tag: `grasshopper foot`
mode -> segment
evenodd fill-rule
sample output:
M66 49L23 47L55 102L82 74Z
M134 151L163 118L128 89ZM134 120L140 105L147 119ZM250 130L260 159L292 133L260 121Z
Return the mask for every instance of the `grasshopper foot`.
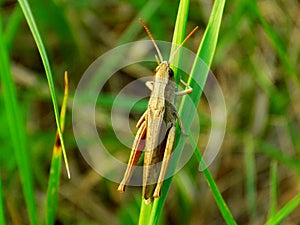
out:
M160 190L156 189L155 190L155 191L153 195L154 198L159 198L160 196Z
M125 185L121 183L118 188L117 191L120 192L125 192L125 188L126 186Z

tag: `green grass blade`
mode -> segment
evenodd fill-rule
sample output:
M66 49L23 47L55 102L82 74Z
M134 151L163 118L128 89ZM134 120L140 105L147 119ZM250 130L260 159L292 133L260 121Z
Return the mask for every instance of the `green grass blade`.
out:
M1 172L0 174L0 223L1 225L5 225L6 224L5 221L3 201L2 186L2 181Z
M196 157L199 162L201 166L201 168L205 168L203 171L204 174L207 182L211 190L219 209L224 219L228 225L235 225L237 224L234 219L230 211L221 194L216 184L203 159L197 146L195 141L190 134L190 139L192 147L195 149L195 153Z
M184 40L185 36L186 26L188 18L188 14L190 2L191 1L188 0L184 1L180 1L174 31L172 42L172 46L171 50L170 55L171 57L179 44L180 45L183 40ZM178 74L178 71L177 66L172 66L173 65L179 65L180 60L181 56L181 48L178 53L175 56L172 62L171 68L173 69L176 82L178 83L180 78Z
M50 175L48 183L47 195L46 212L46 224L49 225L53 225L55 221L56 207L57 206L58 192L60 176L61 167L62 155L60 141L59 136L57 131L56 135L55 144L53 148L52 160L50 170ZM63 101L61 109L60 118L61 119L60 124L63 132L64 128L66 111L68 98L68 80L67 73L65 73L65 89Z
M61 161L62 157L61 151L57 151L57 148L54 149L53 152L50 170L50 175L48 183L47 195L46 210L46 225L53 225L55 221L56 209L57 205L58 193L59 183L61 168ZM57 140L58 136L56 136Z
M199 57L205 62L208 67L210 67L215 51L219 33L219 31L222 19L224 7L225 5L225 0L217 0L219 1L215 1L209 21L205 32L202 41L198 50L197 55ZM194 70L196 66L198 65L194 65ZM192 73L192 75L196 76L196 75Z
M16 5L16 6L11 16L10 17L9 21L5 30L5 41L7 48L8 52L10 52L13 41L16 35L20 25L23 19L22 11L19 5Z
M298 207L300 206L300 194L299 194L291 200L280 210L279 210L277 214L267 221L266 225L275 225L279 224L294 210Z
M55 89L50 65L40 34L37 27L33 16L29 5L27 0L20 0L18 1L21 7L31 31L40 54L45 70L48 82L49 89L53 104L56 123L59 135L61 142L62 150L68 176L70 179L70 175L69 168L66 153L62 131L60 125L60 121L58 105L57 98L55 93Z
M1 82L3 90L3 96L4 100L5 108L9 129L10 135L12 140L14 151L15 156L20 174L26 204L29 216L30 224L37 225L37 216L34 195L32 176L30 169L28 150L26 139L26 135L21 113L17 100L17 96L10 69L9 59L6 48L5 43L4 36L2 28L2 19L0 16L0 74Z
M255 173L256 175L255 166L255 160L254 145L252 137L251 138L248 134L244 139L244 162L245 166L246 186L246 202L249 214L251 215L251 218L255 219L256 217L256 207L257 209L256 200L256 178Z
M145 202L143 198L142 197L141 206L139 218L139 223L137 224L142 225L146 225L151 224L153 223L149 222L149 219L151 215L152 208L152 204L147 204L149 205L145 204Z
M194 102L190 104L187 100L184 96L179 112L181 119L184 125L185 130L189 130L193 117L190 113L194 106L191 104L198 105L199 100L202 93L202 88L204 85L208 74L208 70L211 64L214 54L216 47L219 31L220 26L222 19L223 11L225 3L225 0L218 0L220 1L215 1L209 22L203 37L202 41L197 52L197 56L202 59L205 64L204 68L198 64L200 61L196 60L193 66L190 76L189 85L194 88L192 92L189 97ZM159 218L169 190L171 184L172 178L168 178L164 183L162 189L161 197L159 199L155 199L153 205L150 221L150 224L157 224ZM179 149L178 153L175 157L177 158L177 164L185 142L184 138L181 138L177 144L177 148ZM169 165L169 170L174 171L176 167L175 162L174 165ZM196 83L201 84L200 88ZM183 16L178 14L177 17ZM183 12L179 10L180 14ZM187 15L186 13L183 14Z
M277 202L278 188L278 184L277 179L278 181L277 174L277 170L278 168L277 163L278 165L277 161L273 160L271 164L270 173L271 173L270 177L270 203L269 218L271 218L275 216L277 209Z
M67 60L71 59L73 55L78 55L78 44L75 39L74 34L70 26L70 21L66 19L67 13L63 7L61 1L47 0L39 1L41 0L31 0L30 3L33 11L41 33L44 33L50 30L54 32L60 44L63 48L60 49L60 51L63 55L64 59ZM47 48L48 42L44 42Z

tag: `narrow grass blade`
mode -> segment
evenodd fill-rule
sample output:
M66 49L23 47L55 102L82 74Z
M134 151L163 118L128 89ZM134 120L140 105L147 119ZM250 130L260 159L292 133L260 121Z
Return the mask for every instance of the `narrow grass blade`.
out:
M271 164L270 173L270 206L269 215L269 219L275 216L275 215L277 211L277 202L278 188L278 184L277 180L278 180L277 176L277 172L278 164L276 160L273 160Z
M21 113L17 100L17 96L15 86L13 82L11 73L10 68L9 59L5 45L4 35L2 28L2 20L0 16L0 73L1 83L3 91L3 97L5 106L5 110L9 128L10 135L12 140L14 151L15 156L19 171L27 208L29 216L30 224L34 225L38 224L37 220L37 216L35 202L33 185L32 176L30 169L28 150L26 139L26 135Z
M40 54L45 70L48 82L48 84L53 104L56 123L61 143L63 155L67 172L69 178L70 178L70 174L68 162L65 148L64 141L60 125L60 121L58 105L53 79L53 78L49 61L39 32L37 27L33 16L29 5L27 0L20 0L18 1L21 7L31 31Z
M0 223L1 225L5 225L6 224L5 221L3 201L2 186L2 181L1 172L0 174Z
M232 215L220 192L216 184L203 159L197 146L195 141L192 137L192 135L190 135L190 139L192 147L195 149L194 151L197 159L199 162L201 166L201 168L205 168L203 171L204 175L209 186L211 190L219 209L224 219L228 225L235 225L237 224Z
M53 31L58 40L59 44L64 47L59 50L63 55L64 59L67 60L71 59L74 55L78 54L78 43L76 43L75 37L70 26L70 21L67 20L67 14L62 5L64 4L60 1L50 0L42 0L44 1L36 0L30 0L31 8L32 8L41 33L45 33L49 30ZM45 42L46 47L47 49L47 42Z
M61 144L58 132L56 132L56 136L55 143L53 149L52 160L50 170L50 175L48 183L47 195L46 212L46 224L49 225L53 225L55 221L55 216L58 196L58 192L60 175L61 167L62 153ZM67 105L68 95L68 76L66 71L65 74L65 78L64 76L65 85L65 89L63 101L61 109L60 118L61 119L60 123L62 131L64 130L65 118Z
M188 0L184 0L186 1L180 1L174 31L172 42L172 46L170 54L171 57L176 49L176 48L184 39L185 38L186 24L187 24L190 1ZM177 71L178 71L177 67L179 64L181 56L181 48L178 53L175 56L172 62L172 63L171 67L173 69L175 78L177 83L179 82L180 78ZM172 65L176 65L174 66L172 66Z
M255 166L255 165L254 144L252 139L253 138L248 135L247 134L244 138L244 162L245 166L246 184L246 196L247 202L246 200L248 211L252 219L256 219L256 207L257 209L256 200L256 178L255 173L256 175Z
M189 84L193 88L193 92L188 96L194 102L190 104L184 97L179 111L180 116L184 126L185 130L189 130L192 121L193 115L191 115L192 110L194 106L191 104L198 105L204 84L205 84L208 73L208 71L212 61L216 47L221 22L225 3L225 0L216 0L214 4L210 19L203 38L201 43L197 52L197 57L201 58L202 62L196 59L194 64L190 75ZM155 199L153 205L150 221L150 224L157 224L159 218L169 190L171 184L172 178L168 178L164 183L162 189L161 197L159 199ZM177 148L179 149L178 153L175 157L177 158L177 163L184 146L185 141L182 137L177 144ZM175 162L174 165L170 165L169 171L174 171L176 167ZM177 17L181 17L183 15L178 14ZM183 14L187 16L187 12ZM205 65L203 66L203 61Z
M147 204L149 205L145 204L145 202L143 198L142 197L141 206L139 220L139 225L148 225L152 223L149 223L149 218L151 214L152 206L152 204Z
M282 209L278 211L278 213L271 218L266 222L266 225L275 225L279 224L294 210L298 207L300 206L300 194L298 194L298 195L288 202Z
M16 6L12 14L9 19L9 21L6 27L5 32L5 42L7 47L7 51L10 52L13 41L16 35L20 25L23 19L22 11L19 5L16 5Z

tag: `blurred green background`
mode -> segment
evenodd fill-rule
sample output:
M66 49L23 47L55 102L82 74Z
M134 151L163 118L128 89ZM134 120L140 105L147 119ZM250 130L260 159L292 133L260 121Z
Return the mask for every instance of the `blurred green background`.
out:
M228 117L226 133L221 150L216 159L209 168L225 200L238 224L264 224L268 217L299 193L300 187L299 175L300 171L300 88L299 74L300 44L300 2L295 0L282 1L276 0L257 1L257 6L250 0L231 0L226 3L215 57L211 68L219 82L225 98ZM70 97L71 100L78 82L86 69L97 57L120 44L147 38L143 29L136 19L138 15L144 18L155 39L171 42L179 1L122 1L30 0L30 5L49 57L60 103L63 95L63 74L66 69L69 73ZM30 166L33 172L35 196L40 224L44 221L45 198L56 128L52 104L42 63L30 31L17 2L1 0L1 14L7 48L10 55L11 70L17 89L19 109L24 121L29 149ZM56 219L56 224L133 224L137 223L139 213L141 188L128 188L125 194L116 193L117 184L105 179L92 170L82 157L78 149L73 134L71 112L73 102L69 102L64 135L71 171L72 179L68 181L64 167L62 171ZM175 177L159 224L225 224L202 173L198 171L198 162L194 156ZM16 163L12 149L11 139L5 114L2 94L3 90L0 82L0 163L6 224L29 224ZM108 96L102 103L103 108L97 125L101 131L101 138L114 154L118 155L126 161L129 154L120 143L116 143L113 131L109 122L111 99L109 94L116 93L129 82L143 76L139 71L144 71L146 76L151 75L154 68L142 64L137 72L130 68L120 71L121 76L108 81L105 90ZM195 52L199 44L209 18L213 1L195 1L191 1L187 31L199 25L199 31L191 37L186 46ZM198 108L201 118L201 132L198 146L201 151L205 148L210 130L210 110L204 95ZM300 207L298 207L281 224L300 224ZM132 125L136 122L141 112L133 112Z

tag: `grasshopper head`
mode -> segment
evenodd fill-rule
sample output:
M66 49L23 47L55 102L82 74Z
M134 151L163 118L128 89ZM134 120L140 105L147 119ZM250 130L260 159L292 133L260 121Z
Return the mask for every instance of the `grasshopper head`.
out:
M160 82L168 83L168 82L170 78L173 79L174 74L172 69L169 67L169 63L167 61L163 61L156 67L155 71L155 75L156 79L158 79L162 81Z

